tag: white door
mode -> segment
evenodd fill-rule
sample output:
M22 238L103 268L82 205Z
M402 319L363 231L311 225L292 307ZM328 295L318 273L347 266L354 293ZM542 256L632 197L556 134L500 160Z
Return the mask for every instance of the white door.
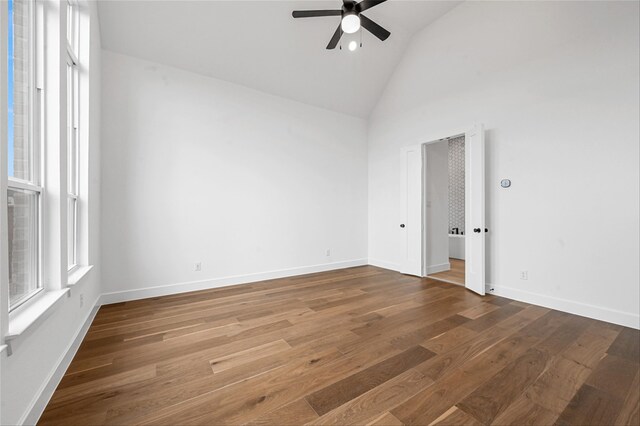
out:
M484 183L485 177L485 158L484 129L483 125L477 125L469 132L465 134L465 247L465 284L467 288L481 295L485 295L485 187Z
M420 144L415 146L401 148L401 219L398 230L401 234L401 240L403 245L400 272L411 275L422 276L422 148Z

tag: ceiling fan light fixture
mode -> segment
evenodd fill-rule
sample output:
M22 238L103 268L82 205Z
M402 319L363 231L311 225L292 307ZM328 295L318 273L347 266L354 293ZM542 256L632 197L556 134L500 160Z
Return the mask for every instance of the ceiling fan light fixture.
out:
M341 27L343 32L350 34L357 32L360 28L361 25L359 16L354 13L350 13L344 15L341 22Z
M344 34L354 34L362 29L366 30L383 42L389 37L391 33L375 22L363 15L360 14L388 0L362 0L358 2L355 0L342 0L342 7L339 9L317 10L294 10L292 13L293 18L308 18L336 16L340 16L341 20L326 47L327 50L335 49L339 44L341 50L342 48L340 41ZM354 47L358 48L362 46L362 41Z
M352 40L348 45L348 49L351 51L355 51L357 49L358 45L356 41Z

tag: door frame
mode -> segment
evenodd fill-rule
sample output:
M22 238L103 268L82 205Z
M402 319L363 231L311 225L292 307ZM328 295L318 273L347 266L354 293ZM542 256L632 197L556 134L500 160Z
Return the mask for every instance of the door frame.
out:
M421 204L422 208L421 216L422 230L422 246L421 261L422 265L421 269L423 278L428 276L427 267L427 245L429 228L427 225L427 198L424 193L426 189L425 184L427 176L426 157L427 145L445 141L467 135L468 132L462 132L427 142L421 143L422 161L422 169L421 184L422 188L421 193L422 200ZM465 196L466 194L466 186L465 188Z
M427 172L426 168L425 159L426 145L427 145L462 136L465 136L465 144L467 141L466 135L470 133L475 129L484 127L480 122L463 129L459 128L449 132L442 132L436 133L432 136L421 138L423 140L428 140L428 142L417 142L421 147L421 166L422 171L421 184L422 189L421 192L421 227L422 229L421 254L420 258L421 262L421 269L422 277L426 277L426 262L426 244L429 230L426 221L426 211L425 182L425 176ZM469 189L465 184L465 199L467 198ZM465 288L467 285L467 277L465 273ZM465 247L466 245L466 235L465 233Z

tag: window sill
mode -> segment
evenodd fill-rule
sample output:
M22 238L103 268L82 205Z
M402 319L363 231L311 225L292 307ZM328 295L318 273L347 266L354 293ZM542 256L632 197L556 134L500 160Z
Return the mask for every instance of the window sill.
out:
M80 266L76 268L70 273L68 277L68 281L67 286L74 286L78 284L84 277L93 267L93 265L88 265L86 266Z
M54 306L61 300L63 296L69 292L68 288L60 290L48 291L38 297L25 306L17 310L9 315L9 324L8 331L5 337L5 343L13 340L25 333L30 328L37 324L41 323L52 311Z

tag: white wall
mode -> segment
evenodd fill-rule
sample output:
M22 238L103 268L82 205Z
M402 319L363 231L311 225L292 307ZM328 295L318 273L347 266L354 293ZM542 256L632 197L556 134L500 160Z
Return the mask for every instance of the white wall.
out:
M487 128L487 173L488 279L498 293L638 327L639 301L639 100L639 11L637 2L465 2L414 37L369 122L369 261L392 266L399 262L400 245L399 218L399 148L460 133L480 121ZM500 189L501 178L510 178L513 183L510 189ZM529 270L528 282L518 279L521 270Z
M24 422L35 423L53 391L73 354L69 350L81 328L91 314L101 292L100 283L99 245L100 153L100 130L99 126L100 106L100 32L98 24L96 6L94 2L89 2L83 6L88 7L91 15L90 39L86 46L89 50L89 66L91 71L89 85L89 144L86 156L89 162L89 192L81 206L88 209L86 228L88 232L88 249L87 260L95 266L78 284L71 289L69 297L64 296L48 317L12 342L13 355L7 356L6 351L0 355L0 367L1 373L0 424L7 425L20 424ZM84 303L80 305L80 295L83 295Z
M488 279L501 294L638 327L639 273L639 81L638 3L546 2L466 2L416 36L369 122L342 115L182 71L103 51L104 79L100 81L100 43L94 2L91 35L90 129L88 217L88 261L96 266L40 325L12 342L13 356L0 353L0 424L34 422L58 379L59 365L69 361L68 349L101 293L130 291L122 297L143 296L142 288L193 282L222 284L275 271L282 274L361 263L367 256L367 221L369 262L394 266L399 260L399 148L456 134L481 121L487 128ZM509 177L513 188L499 189L499 179ZM529 281L518 280L520 270L529 270ZM106 143L100 153L100 118ZM193 272L193 263L202 262L202 272ZM105 92L101 113L100 90Z
M109 301L261 279L267 271L286 275L312 270L319 264L325 269L367 262L367 183L366 124L364 120L302 104L203 76L103 50L102 160L102 239L103 281L106 293L128 291L105 299ZM194 272L195 262L202 262L202 272ZM177 286L140 292L146 287Z
M423 173L425 180L423 186L426 204L425 215L426 235L425 246L426 273L430 274L450 270L449 259L449 239L448 235L449 217L449 172L448 155L449 147L446 141L425 145L423 161L424 165Z

